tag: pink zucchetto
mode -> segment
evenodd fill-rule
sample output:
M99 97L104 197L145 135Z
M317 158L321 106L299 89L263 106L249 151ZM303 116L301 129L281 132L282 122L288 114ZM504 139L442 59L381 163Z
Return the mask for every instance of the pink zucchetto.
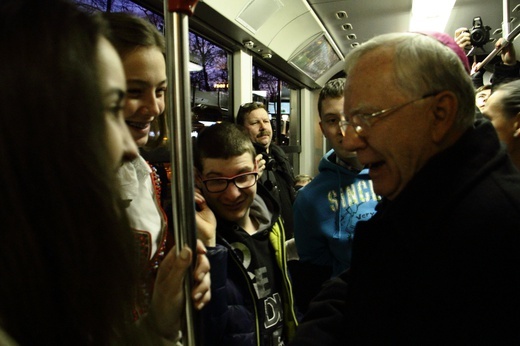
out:
M439 32L425 31L417 32L417 33L429 36L436 39L438 41L455 52L455 53L459 58L462 62L466 70L469 74L471 70L468 59L464 51L455 41L450 35L443 33Z

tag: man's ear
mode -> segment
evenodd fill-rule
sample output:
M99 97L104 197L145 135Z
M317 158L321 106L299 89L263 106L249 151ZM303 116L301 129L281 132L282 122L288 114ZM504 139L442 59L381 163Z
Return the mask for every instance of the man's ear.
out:
M433 115L431 133L433 142L439 144L443 142L450 133L457 119L458 104L458 100L454 93L450 91L443 91L432 97L433 101L431 108L431 111Z
M198 189L202 190L203 185L201 177L202 177L202 175L200 171L195 167L193 168L194 174L195 185Z
M520 135L520 112L516 114L515 119L513 126L513 132L514 130L513 136L514 138L518 138Z
M325 136L325 131L324 133L322 122L320 118L319 125L319 126L323 136Z

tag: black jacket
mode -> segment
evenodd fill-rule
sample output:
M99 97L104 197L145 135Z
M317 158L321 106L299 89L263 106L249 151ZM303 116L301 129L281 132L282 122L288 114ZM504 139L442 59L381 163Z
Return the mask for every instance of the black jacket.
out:
M520 175L499 143L493 127L487 121L469 131L452 147L432 158L412 180L394 201L382 201L374 218L357 224L350 271L331 281L311 305L310 310L300 325L294 345L315 345L318 339L321 344L334 345L359 344L411 345L438 344L476 345L485 344L520 344Z
M208 256L211 266L211 300L201 312L204 336L203 346L271 346L271 342L265 335L261 336L265 321L261 318L265 314L257 308L258 296L247 268L242 264L240 251L234 250L229 235L234 232L238 232L240 228L236 223L217 218L217 245L213 248L208 248ZM288 272L283 227L279 214L278 206L269 194L262 186L258 186L257 193L267 206L271 220L269 228L269 239L277 267L272 269L278 270L280 289L282 295L283 311L282 315L284 324L282 337L287 341L294 336L297 323L291 285Z
M267 155L265 148L258 144L254 143L257 154L263 154L266 161L266 168L259 182L269 191L281 208L281 214L284 224L287 239L293 238L293 216L292 205L295 199L296 193L294 186L294 178L293 169L285 153L282 148L273 143L270 146L270 153Z
M506 65L499 61L494 66L494 71L491 77L491 83L493 86L493 88L501 84L515 80L520 78L520 62L516 60L516 64L511 66L510 65ZM484 77L485 69L482 69L475 73L471 77L475 88L477 88L484 85Z

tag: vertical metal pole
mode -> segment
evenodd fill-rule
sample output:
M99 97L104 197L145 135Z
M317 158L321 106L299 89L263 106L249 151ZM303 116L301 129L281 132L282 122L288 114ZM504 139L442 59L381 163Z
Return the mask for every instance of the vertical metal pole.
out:
M509 12L509 0L503 0L503 13L502 32L502 37L506 39L509 35L510 31Z
M196 2L170 0L165 2L164 7L166 46L166 61L168 84L168 92L166 98L166 114L168 119L172 174L171 189L173 211L172 218L177 255L184 245L188 244L193 252L193 263L191 269L185 279L184 292L186 299L183 332L183 345L188 346L197 346L196 336L199 323L192 304L191 295L193 280L192 274L196 259L196 234L193 167L191 133L190 83L188 65L189 61L188 26L188 18L187 14L191 14Z
M277 81L277 97L276 102L277 108L276 106L277 111L276 118L276 125L277 131L275 141L276 144L281 145L282 143L282 130L281 126L282 122L281 105L281 94L282 96L281 87L281 81L279 78Z

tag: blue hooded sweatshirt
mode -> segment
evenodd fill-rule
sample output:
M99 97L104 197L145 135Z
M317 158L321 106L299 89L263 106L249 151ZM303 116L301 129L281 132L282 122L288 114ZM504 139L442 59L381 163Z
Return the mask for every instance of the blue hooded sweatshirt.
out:
M351 249L356 223L361 220L366 220L375 214L375 207L380 197L375 194L367 169L357 173L337 164L334 150L330 150L321 160L319 166L319 174L308 184L299 190L293 207L294 223L294 237L301 262L309 262L316 265L332 267L332 278L350 267Z

